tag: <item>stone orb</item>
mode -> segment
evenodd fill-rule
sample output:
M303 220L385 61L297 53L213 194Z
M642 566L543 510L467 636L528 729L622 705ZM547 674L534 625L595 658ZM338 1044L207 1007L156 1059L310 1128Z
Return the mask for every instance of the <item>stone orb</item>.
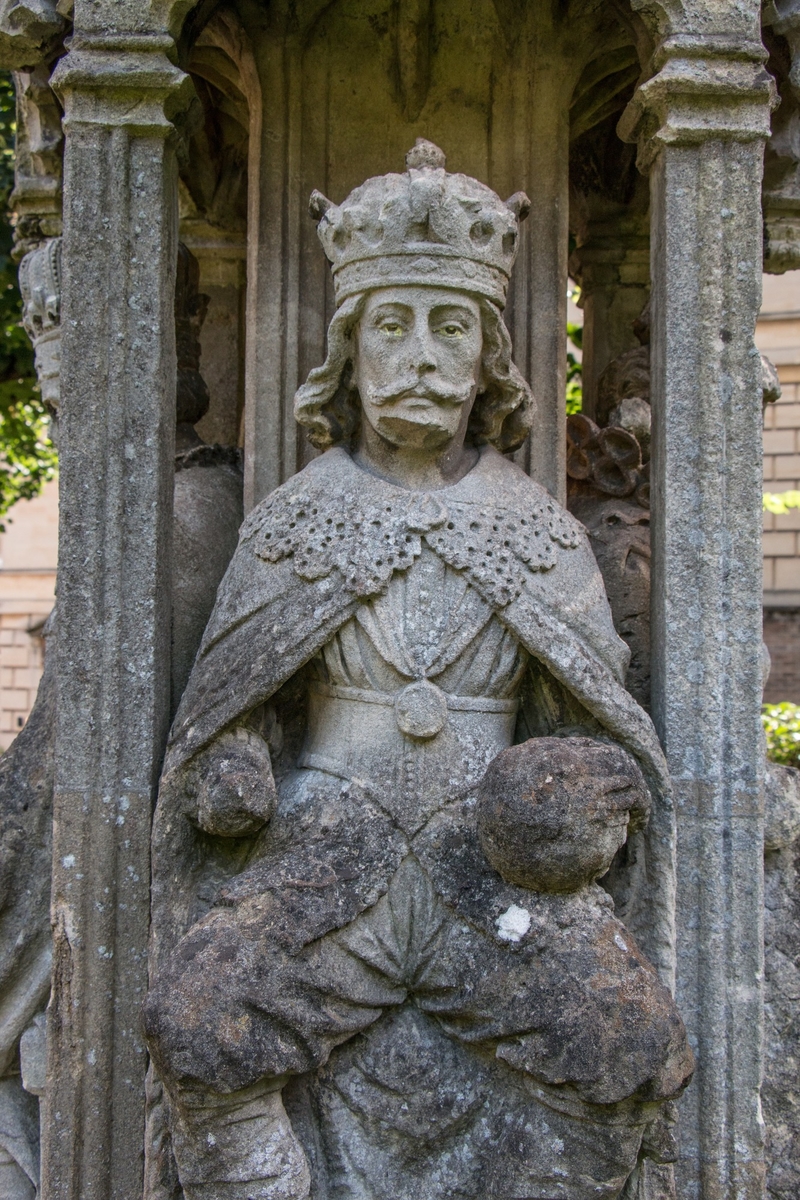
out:
M489 766L478 791L478 831L481 845L489 862L507 882L540 892L571 892L598 879L608 870L618 849L625 843L629 830L643 824L649 810L649 794L639 765L621 746L584 737L534 738L501 752Z

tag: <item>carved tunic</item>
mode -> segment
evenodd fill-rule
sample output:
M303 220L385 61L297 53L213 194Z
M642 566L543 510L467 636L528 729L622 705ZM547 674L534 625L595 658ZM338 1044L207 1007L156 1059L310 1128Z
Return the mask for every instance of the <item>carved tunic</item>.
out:
M408 833L413 833L438 807L475 786L493 757L513 741L518 692L529 656L468 581L426 547L406 571L393 576L385 594L364 603L317 656L310 700L309 735L300 765L320 769L372 788L382 804Z

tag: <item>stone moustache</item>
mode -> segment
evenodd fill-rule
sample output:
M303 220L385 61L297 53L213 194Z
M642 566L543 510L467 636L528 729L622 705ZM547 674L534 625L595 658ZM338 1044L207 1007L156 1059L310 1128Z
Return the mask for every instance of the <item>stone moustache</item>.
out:
M147 1195L202 1200L398 1200L408 1196L617 1198L644 1155L663 1162L670 1152L658 1134L660 1108L686 1086L693 1066L684 1030L671 996L595 881L651 806L655 867L670 795L664 761L651 721L622 685L628 651L615 633L601 579L583 528L500 452L520 443L530 426L531 394L514 366L501 310L525 200L504 202L476 181L447 174L440 150L420 142L409 154L407 173L369 181L337 209L316 194L311 206L338 279L327 360L297 393L296 415L324 454L257 506L245 522L173 727L155 818L152 969L144 1022L158 1081L150 1089ZM647 948L657 960L671 940L668 921L655 905Z

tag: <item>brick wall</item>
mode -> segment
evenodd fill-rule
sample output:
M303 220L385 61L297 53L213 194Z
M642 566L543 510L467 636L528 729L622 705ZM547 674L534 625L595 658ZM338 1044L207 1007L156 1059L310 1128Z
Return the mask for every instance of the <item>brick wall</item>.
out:
M767 406L764 418L764 489L773 492L800 490L800 382L782 382L783 395L776 403ZM783 515L764 513L764 585L766 606L782 592L781 602L789 604L794 600L800 609L800 562L798 540L800 532L800 510L793 510Z
M800 609L764 609L764 640L770 652L771 662L770 674L764 697L767 703L787 701L800 704Z
M35 698L43 667L44 644L40 632L53 607L56 576L58 512L58 483L54 480L47 483L39 497L17 503L3 521L5 528L0 533L0 751L7 749L27 720Z
M43 669L44 641L40 635L43 622L41 617L16 614L0 613L0 750L6 749L26 722L34 701Z

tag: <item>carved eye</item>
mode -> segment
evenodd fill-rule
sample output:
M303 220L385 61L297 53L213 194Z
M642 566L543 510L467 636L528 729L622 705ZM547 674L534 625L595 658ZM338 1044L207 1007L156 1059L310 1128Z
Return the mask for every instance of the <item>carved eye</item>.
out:
M381 329L383 333L390 337L397 337L402 336L403 331L403 327L399 322L391 321L382 322Z
M447 337L454 338L462 338L464 330L458 325L453 323L449 323L440 327L439 332Z

